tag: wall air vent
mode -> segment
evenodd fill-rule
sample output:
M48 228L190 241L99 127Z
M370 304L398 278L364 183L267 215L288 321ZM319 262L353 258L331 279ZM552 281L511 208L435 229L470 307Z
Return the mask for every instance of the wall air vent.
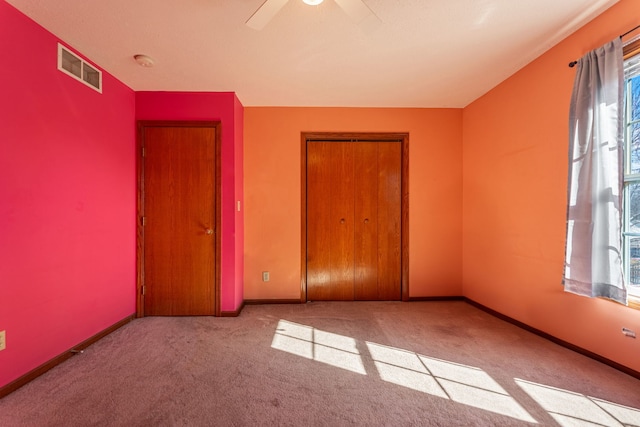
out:
M58 43L58 69L63 72L101 93L102 93L102 76L101 71L94 67L62 45L63 44Z

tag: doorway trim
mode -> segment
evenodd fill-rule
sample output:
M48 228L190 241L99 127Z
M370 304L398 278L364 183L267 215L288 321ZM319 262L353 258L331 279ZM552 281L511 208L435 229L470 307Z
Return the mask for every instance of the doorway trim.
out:
M409 133L342 132L301 132L301 274L300 289L301 293L300 302L304 304L307 300L307 143L315 141L343 141L347 142L370 141L382 142L387 141L396 141L401 143L402 158L401 163L401 301L409 301L409 190L408 186L409 176Z
M145 127L207 127L215 129L215 198L214 202L215 222L215 260L214 295L214 316L221 316L220 304L221 250L221 239L222 233L221 224L221 140L220 121L165 121L142 120L137 121L136 152L137 194L136 233L136 317L145 317L144 308L143 287L145 282L144 273L144 229L143 225L144 209L144 163L143 159L144 131Z

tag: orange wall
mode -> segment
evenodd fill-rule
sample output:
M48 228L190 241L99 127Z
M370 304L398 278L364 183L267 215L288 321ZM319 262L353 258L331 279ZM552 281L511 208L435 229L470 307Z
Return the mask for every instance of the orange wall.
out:
M310 131L381 132L410 132L409 189L410 243L409 284L411 297L461 295L461 222L461 203L462 109L297 108L245 107L244 149L245 193L245 299L300 299L301 215L301 132ZM261 271L270 271L271 282L262 282Z
M564 292L561 283L564 257L568 138L568 112L575 70L567 66L568 62L601 45L639 24L640 4L637 0L623 0L616 5L465 109L463 115L463 295L513 318L636 370L640 372L640 341L624 337L621 332L623 325L640 332L640 312L606 300L585 298Z

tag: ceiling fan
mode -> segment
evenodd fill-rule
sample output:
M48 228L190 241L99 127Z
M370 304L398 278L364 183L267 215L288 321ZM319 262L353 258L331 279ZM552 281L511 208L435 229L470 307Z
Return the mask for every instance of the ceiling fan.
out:
M356 24L363 26L369 26L372 24L379 23L379 19L367 5L361 0L334 0ZM264 2L246 22L246 25L256 30L260 30L264 28L278 12L289 0L265 0ZM319 5L324 0L302 0L307 4L312 5Z

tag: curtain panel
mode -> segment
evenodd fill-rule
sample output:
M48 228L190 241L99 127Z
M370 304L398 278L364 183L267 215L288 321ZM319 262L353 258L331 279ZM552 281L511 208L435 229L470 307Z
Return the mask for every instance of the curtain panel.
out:
M623 155L623 114L624 70L621 38L616 39L588 53L578 61L570 108L570 123L567 229L563 287L566 291L589 297L606 297L626 305L627 297L623 275L622 252L622 217Z

